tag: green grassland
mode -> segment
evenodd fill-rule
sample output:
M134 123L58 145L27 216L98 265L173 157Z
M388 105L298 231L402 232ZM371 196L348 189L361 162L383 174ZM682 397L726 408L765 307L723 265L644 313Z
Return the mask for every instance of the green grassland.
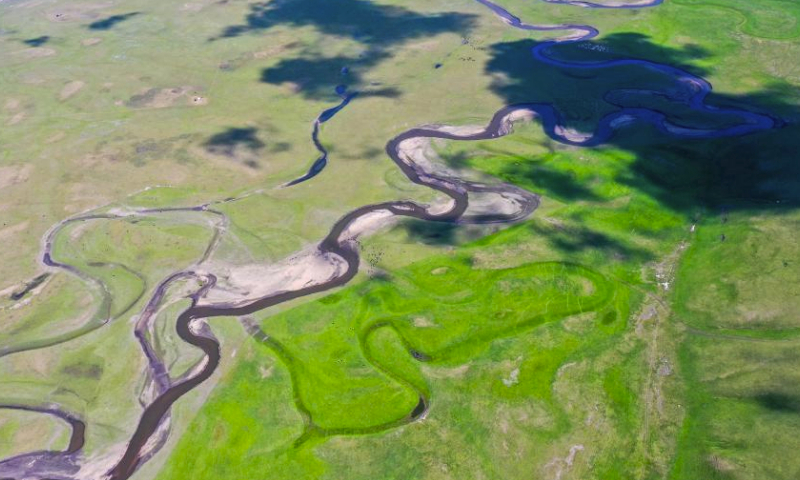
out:
M796 211L779 209L767 218L737 213L727 214L706 223L698 232L695 244L687 253L678 274L681 281L676 284L676 313L687 320L689 326L706 331L732 334L791 337L799 333L797 312L800 305L796 296L786 294L786 287L800 283L796 264L799 252L797 243L790 238L798 228L798 215Z
M243 363L224 380L237 386L216 390L186 437L216 438L212 454L199 456L189 440L181 443L160 478L196 477L213 479L237 464L235 471L280 478L292 476L338 478L345 474L358 478L515 478L530 470L553 474L543 466L567 456L571 447L582 444L591 460L582 460L571 474L586 475L590 464L598 478L628 477L652 460L666 473L668 458L650 458L650 451L637 451L633 461L621 462L615 456L620 448L635 450L645 417L655 408L642 398L641 384L649 373L645 363L652 349L635 326L646 295L657 292L651 264L689 234L690 221L616 179L633 159L623 151L581 152L579 168L573 151L534 157L560 175L577 175L597 193L597 200L575 202L546 190L543 206L532 220L465 245L458 233L404 226L364 241L364 251L382 258L369 268L387 272L317 301L264 319L261 326L271 339L261 347L270 360ZM541 192L534 180L504 177L503 170L523 161L522 152L546 151L536 127L522 127L510 138L466 146L443 145L444 162L466 147L472 151L468 166ZM285 420L278 423L258 420L264 394L242 394L244 388L261 390L289 381L293 402L270 406ZM427 418L405 426L421 395L431 400ZM283 372L280 380L260 375L244 380L255 370ZM677 432L678 416L657 419ZM243 425L216 436L222 425ZM252 399L252 407L239 408L243 398ZM629 234L630 225L639 225L640 234ZM253 445L246 453L233 445ZM228 411L222 421L215 414Z
M797 426L797 391L795 379L798 362L796 351L798 336L796 324L797 300L794 292L798 283L796 269L790 268L797 244L782 237L796 230L796 212L779 209L771 216L734 213L712 222L705 229L701 229L678 271L674 296L676 320L682 322L688 334L680 350L681 362L685 369L687 388L686 408L688 419L681 430L678 455L671 475L673 479L698 477L727 479L754 478L793 478L800 468L788 452L795 444L794 436ZM706 276L713 268L714 278Z
M442 164L464 177L507 182L543 195L534 217L511 227L445 226L406 221L362 241L363 271L348 287L253 315L269 340L248 339L236 319L222 318L209 322L222 345L222 366L210 381L174 405L169 444L133 477L141 479L293 478L360 479L794 479L800 472L796 456L800 392L796 386L798 327L798 127L800 99L800 5L788 0L668 0L656 9L592 10L537 1L510 0L501 4L529 23L589 23L602 31L596 41L556 47L560 58L591 61L630 56L680 66L714 83L713 106L747 105L787 120L783 129L736 139L674 141L645 126L628 127L601 148L581 149L554 144L535 121L496 141L434 143ZM668 78L627 66L585 75L533 63L529 48L547 35L510 29L475 1L318 1L177 3L138 0L103 4L17 1L0 6L0 239L11 247L0 251L0 290L11 292L43 271L37 261L42 236L57 222L87 209L176 207L241 197L217 206L231 221L212 261L227 265L276 261L320 239L342 214L367 203L400 198L431 201L433 193L409 183L382 153L387 140L410 127L427 123L484 124L499 107L513 102L552 102L570 127L586 133L613 107L611 89L675 87ZM146 362L132 334L132 323L159 280L200 260L213 234L211 214L183 212L70 224L55 237L54 258L78 268L98 284L56 272L21 304L4 297L0 306L0 349L43 348L0 357L0 403L56 403L88 420L86 456L99 456L128 439L140 413ZM67 431L57 421L26 413L0 411L0 449L4 455L65 445ZM186 304L175 287L157 317L153 342L175 377L201 358L174 334L174 320ZM317 155L310 140L311 121L337 102L336 84L346 84L362 93L323 128L322 141L330 152L329 166L315 180L287 189L274 188L304 172ZM626 98L629 105L663 109L686 126L725 126L731 118L687 112L668 100ZM420 397L430 409L418 419Z
M625 329L630 294L595 271L562 262L535 263L507 269L476 269L465 255L437 257L395 272L391 281L373 280L265 320L263 327L270 340L255 347L254 359L242 362L224 381L229 386L214 394L205 408L210 414L192 425L189 436L215 439L208 456L195 453L189 442L182 442L163 475L167 478L187 475L210 479L223 474L235 463L235 472L278 477L313 476L324 472L319 459L342 455L338 437L324 443L327 437L358 435L359 443L349 442L350 455L365 456L376 471L364 465L350 476L367 478L383 471L390 479L433 466L415 460L415 450L423 441L442 435L455 435L441 456L452 455L451 465L463 472L475 466L467 448L488 449L480 430L497 431L493 410L497 407L536 411L537 418L530 420L547 426L544 432L531 432L532 439L519 439L521 448L533 449L533 438L551 439L569 428L569 422L550 389L559 367L581 347L605 340ZM431 399L429 419L403 427L422 396ZM556 326L530 338L528 332L566 317L576 318L575 332ZM628 417L636 406L618 398L610 402L617 415ZM618 378L610 378L595 387L624 393L628 387ZM290 395L282 405L271 400L282 383ZM484 462L487 473L500 474L502 466ZM505 386L501 380L510 375L517 378ZM331 470L328 474L334 479L344 471ZM468 398L462 393L465 388L476 393ZM222 412L224 422L212 412Z
M4 457L26 453L34 449L44 447L55 449L63 449L68 445L70 432L68 426L63 422L50 416L30 412L9 410L4 410L0 416L0 424L2 424L0 443L1 453Z
M555 146L535 126L517 126L515 135L492 142L438 144L445 165L473 177L477 171L543 194L543 204L532 220L472 242L488 230L448 229L410 223L364 241L365 251L381 259L366 266L376 276L325 298L261 321L272 341L235 369L215 393L190 428L191 437L214 438L212 452L200 456L190 440L181 442L159 478L213 478L226 474L290 478L556 478L683 478L793 478L795 466L769 455L772 444L791 449L791 423L780 427L781 439L768 438L769 427L751 428L760 421L773 422L794 414L790 344L772 356L771 337L792 337L794 303L786 295L797 282L791 264L796 198L792 192L797 167L768 148L749 161L763 166L747 178L748 164L727 172L721 161L736 148L754 152L749 145L791 135L785 131L754 140L683 142L679 150L647 128L631 130L615 145L589 151ZM618 24L619 31L641 30L653 39L630 44L630 51L655 60L676 60L669 49L654 50L652 41L669 46L699 45L715 55L685 55L680 61L730 89L729 102L769 76L759 66L795 47L777 44L753 56L749 49L754 27L716 12L721 28L712 30L692 26L702 17L690 2L675 2L666 9L637 14L632 23ZM577 285L568 271L557 271L549 284L534 273L537 268L563 263L598 274L612 299L544 317L542 302L558 305ZM566 108L577 90L558 77L529 100L552 100L560 86ZM421 394L431 398L427 418L403 426ZM597 78L589 89L625 86L626 71ZM525 281L505 297L501 277L523 270ZM292 401L260 411L257 406L283 388ZM761 104L793 116L792 105L761 94ZM722 366L749 376L746 381L713 380ZM574 112L575 126L589 124L605 110L579 111ZM720 297L724 285L737 281L737 297ZM764 362L776 363L788 375L764 373ZM761 348L760 369L750 365L754 348ZM744 308L761 313L746 328ZM583 13L563 7L564 18L574 21ZM725 71L741 71L749 61L748 75L727 75ZM542 10L534 2L517 11ZM729 22L733 36L719 37ZM591 91L581 90L578 98L592 98ZM591 13L604 21L612 13ZM472 115L460 121L482 122ZM576 453L566 467L571 447Z

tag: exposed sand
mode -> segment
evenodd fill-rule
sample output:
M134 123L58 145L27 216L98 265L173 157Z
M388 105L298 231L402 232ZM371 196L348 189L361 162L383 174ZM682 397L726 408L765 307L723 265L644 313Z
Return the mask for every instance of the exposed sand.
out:
M636 121L636 118L630 115L623 115L608 123L612 128L616 129L621 127L632 123Z
M81 41L81 45L86 46L92 46L98 44L102 42L102 38L93 37L92 38L88 38Z
M428 328L435 327L438 325L426 317L415 317L413 320L413 325L417 328Z
M449 133L460 136L465 136L477 134L483 132L485 128L484 126L478 125L451 126L447 125L436 125L432 129L440 131Z
M512 370L507 378L502 379L502 383L507 387L510 387L517 384L519 381L520 368L518 367Z
M342 233L341 239L354 239L363 234L372 233L394 222L396 218L389 210L379 210L360 217L348 226Z
M151 109L166 108L174 106L180 102L186 105L204 105L208 103L208 99L197 94L201 89L191 86L180 86L182 87L164 88L153 88L143 91L138 94L131 96L125 104L129 107L134 108L147 108Z
M522 211L524 199L521 197L508 192L499 193L493 192L488 192L484 193L471 193L469 205L467 212L468 215L496 214L511 215Z
M76 80L68 83L62 88L59 95L59 99L63 101L71 97L79 92L85 86L85 82Z
M581 443L570 447L568 455L563 458L553 458L545 467L545 469L553 469L554 473L553 480L560 480L566 471L568 471L573 465L578 452L583 451L585 447Z
M511 133L513 129L513 124L519 122L530 122L538 118L539 114L533 110L522 109L516 110L504 117L502 122L503 126L501 133L503 136Z
M226 265L209 262L205 267L218 278L217 284L199 301L199 305L228 304L243 305L258 299L281 292L298 290L305 287L321 284L340 276L347 270L347 263L338 255L323 253L315 245L278 263L237 266ZM389 210L378 210L358 218L342 232L341 237L345 241L355 239L362 234L371 233L392 223L396 218Z
M69 237L70 241L75 242L79 240L84 233L89 230L93 222L89 221L82 221L75 224L69 232Z
M4 105L4 109L11 111L17 110L21 105L21 104L20 100L12 98L5 101L7 102Z
M127 447L127 443L120 443L100 451L103 453L93 455L80 464L80 469L75 478L88 479L101 479L116 463L123 455Z
M589 139L593 136L593 133L588 133L580 132L574 129L564 127L558 124L555 128L555 133L560 136L562 136L567 139L574 142L583 142Z
M403 140L398 146L399 156L406 163L410 165L415 165L428 173L443 172L448 171L440 164L435 164L430 160L438 157L432 146L430 138L418 137Z
M277 263L237 266L215 261L204 264L205 270L193 269L197 276L214 275L218 281L198 301L198 306L237 307L284 292L295 292L312 286L325 284L344 275L348 267L346 260L335 253L323 253L317 245L313 245ZM416 138L407 140L399 146L401 157L423 177L434 169L448 170L434 161L437 157L429 139ZM174 105L178 99L185 98L190 102L198 100L195 92L189 86L172 89L151 89L130 99L128 106L143 108L161 108ZM366 214L356 219L344 229L339 239L345 243L390 224L397 218L390 210L378 210ZM80 472L81 478L90 478L108 470L121 455L124 445L115 445L83 464ZM503 194L478 193L475 208L513 213L520 207L512 192ZM469 368L468 364L452 369L436 369L432 376L440 375L450 379L465 375ZM463 127L431 127L461 135L469 135L482 132L484 127L467 126ZM193 334L203 336L212 335L205 320L198 319L189 323L188 327ZM209 366L209 357L205 357L181 378L188 378ZM430 207L428 211L439 210L446 211L453 207L452 199L442 199ZM162 432L157 430L142 448L142 453L153 449ZM120 216L135 215L134 211L124 208L108 209L109 214ZM434 184L453 184L456 189L467 189L458 182L427 177ZM67 97L74 94L84 86L82 82L71 82ZM509 383L516 383L519 372L518 361L510 375ZM419 319L414 323L419 327L436 326L427 319ZM43 239L44 243L51 238L53 229ZM271 374L271 370L262 372L265 377ZM393 208L402 209L404 205L398 204Z
M501 136L505 135L511 132L511 128L514 123L522 121L531 121L539 116L532 110L522 108L513 111L502 118L502 123L504 128L501 129ZM459 136L468 136L477 134L483 132L486 127L479 125L465 125L461 126L441 125L435 125L425 128L429 128L436 130L453 134Z
M270 378L273 374L275 366L274 364L267 367L269 368L264 368L263 366L259 366L259 372L262 379Z
M343 274L347 268L347 264L341 257L331 254L322 254L316 245L276 264L262 264L239 266L230 266L210 262L205 267L218 278L217 285L206 293L205 297L198 302L199 305L230 304L237 305L247 304L257 299L281 292L292 291L326 282Z
M449 211L454 208L455 202L452 198L446 197L431 203L431 205L427 209L427 213L435 215L443 214Z
M19 123L26 118L27 115L25 111L21 111L19 112L18 112L9 119L6 123L7 126L11 126L15 125Z
M559 42L566 42L584 39L588 31L582 29L567 30L573 33L557 37L552 41Z
M314 245L282 261L272 264L261 264L237 266L215 262L205 264L207 271L198 274L212 273L217 277L217 282L197 304L202 306L215 305L246 305L258 299L282 292L293 291L327 282L342 275L347 270L347 263L338 255L322 252ZM430 160L437 157L429 138L410 138L398 144L400 157L423 175L440 166ZM501 194L489 192L475 195L477 199L470 208L475 213L503 213L509 215L519 212L523 203L523 198L516 198L513 192ZM343 241L353 240L366 233L371 233L392 223L396 217L388 210L378 210L364 215L354 220L342 233L340 237ZM482 132L485 127L473 126L454 127L450 126L433 126L428 128L449 132L462 137ZM452 199L443 199L428 208L429 213L442 213L453 207ZM509 126L515 121L533 118L533 111L512 112L505 120ZM165 97L172 98L182 95L187 91L183 88L170 90ZM148 102L155 102L162 91L156 92L148 91ZM129 212L119 210L111 212L123 216Z

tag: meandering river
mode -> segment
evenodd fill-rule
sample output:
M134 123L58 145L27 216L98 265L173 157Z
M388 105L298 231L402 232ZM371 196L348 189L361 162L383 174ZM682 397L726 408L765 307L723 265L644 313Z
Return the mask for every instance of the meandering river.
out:
M531 31L564 31L565 35L553 40L536 43L530 59L560 68L589 70L631 65L653 70L671 78L689 94L661 92L638 92L669 98L699 112L737 117L740 123L722 128L695 129L673 124L665 113L645 108L623 108L603 117L590 135L576 135L567 129L557 109L552 104L538 103L511 105L498 110L486 126L479 129L442 126L417 127L402 133L387 143L385 152L411 182L436 190L449 199L445 208L405 200L380 203L358 208L338 220L318 246L315 255L344 262L345 267L332 277L322 278L306 286L271 292L258 298L208 304L203 299L217 284L216 276L199 268L191 268L176 272L158 284L137 322L135 334L143 349L155 386L155 397L145 408L123 454L103 477L110 480L126 480L163 445L171 406L183 396L207 380L220 364L221 348L204 319L215 317L247 315L290 300L329 290L346 284L358 273L359 255L356 238L366 231L360 220L378 212L394 218L407 217L433 222L464 223L509 223L524 219L538 207L540 197L513 185L472 182L430 169L430 162L419 162L412 152L420 143L435 139L470 141L499 138L510 133L514 121L538 119L548 137L563 144L588 147L604 144L621 128L636 122L650 123L664 134L680 138L713 138L742 135L781 126L780 119L742 109L711 107L704 102L712 90L711 83L680 68L639 59L617 59L598 62L574 62L557 59L550 51L553 45L590 40L600 33L589 25L535 25L525 23L498 4L488 0L476 0L511 27ZM145 335L169 287L176 282L194 278L203 285L190 296L191 304L178 318L176 328L181 339L203 351L204 360L182 378L173 380ZM74 434L65 452L34 452L0 461L0 477L55 479L81 479L80 455L85 424L74 416L55 408L0 404L0 408L17 408L55 415L71 424ZM313 124L312 139L320 155L305 175L289 183L293 185L310 179L321 172L327 161L327 152L319 140L320 126L347 105L356 95L338 87L341 103L321 113ZM68 223L118 218L122 215L90 214L65 220L52 229L43 241L42 261L48 268L64 270L89 282L99 282L74 267L54 260L51 254L55 234ZM180 209L150 209L128 212L123 216L152 215L168 211L206 212L220 217L219 225L200 263L211 255L224 232L227 218L209 204ZM586 2L565 0L542 0L546 2L590 8L641 8L659 6L664 0L643 1L636 4ZM492 195L509 208L475 214L470 212L470 197ZM412 419L422 416L429 402L421 397L419 404L410 415ZM251 335L265 335L254 324Z

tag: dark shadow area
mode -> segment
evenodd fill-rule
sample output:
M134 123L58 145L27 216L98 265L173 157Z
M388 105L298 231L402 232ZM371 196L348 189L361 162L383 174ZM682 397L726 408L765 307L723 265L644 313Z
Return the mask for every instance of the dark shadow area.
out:
M448 166L452 168L459 169L463 169L470 168L470 161L475 154L466 152L457 152L453 153L438 153L443 162Z
M237 37L243 34L267 30L280 25L289 25L297 27L313 26L322 34L351 39L372 47L388 47L415 38L424 38L446 32L469 30L474 20L472 15L448 12L436 15L425 15L400 7L381 5L365 0L344 0L330 1L308 0L257 2L250 6L251 12L246 16L244 24L230 26L224 29L219 38Z
M698 76L707 74L708 70L692 62L714 55L701 46L689 44L680 49L665 48L664 46L653 43L647 35L635 32L621 32L603 36L593 40L574 43L564 43L556 45L549 50L551 57L562 60L579 62L586 61L596 62L631 58L644 59L676 67Z
M312 56L304 56L293 58L283 59L273 66L263 70L261 77L262 82L278 85L289 83L294 91L310 98L323 98L336 96L334 86L339 84L358 85L363 85L364 81L360 73L361 68L373 66L387 56L376 56L369 61L360 61L357 69L353 69L356 59L342 56L323 58Z
M456 245L460 243L458 238L459 226L451 223L427 222L420 220L409 220L402 222L402 224L410 238L414 241L430 245L435 245L439 246L448 245Z
M546 162L538 160L516 157L511 157L503 169L500 177L506 181L519 185L537 185L545 187L548 195L564 202L585 201L600 201L600 197L584 184L577 180L573 173L555 169Z
M298 93L311 98L326 98L331 96L335 85L344 84L361 91L366 87L363 76L365 71L390 58L394 54L394 49L411 40L428 38L447 32L457 32L465 34L473 28L474 15L450 12L426 15L396 6L380 5L364 0L345 0L331 1L309 0L261 2L252 5L244 23L227 27L214 40L267 31L277 26L314 27L319 33L333 39L349 39L364 45L364 51L358 55L325 57L308 49L295 58L285 59L263 71L262 81L273 84L292 83ZM396 96L400 93L392 89L378 89L371 92L373 96Z
M393 87L388 87L378 88L376 83L370 83L370 86L363 90L358 91L358 98L376 97L393 98L397 98L401 96L401 91Z
M691 216L701 209L717 211L722 207L758 210L796 206L800 203L800 163L796 152L800 151L800 111L796 86L777 81L762 90L742 95L713 92L705 99L708 105L766 114L776 119L775 128L744 135L719 138L681 138L660 131L648 123L637 121L616 131L599 149L612 148L631 153L635 160L616 180L678 212ZM494 78L492 88L507 104L536 103L554 105L566 126L584 134L593 133L601 117L626 107L657 111L676 125L713 130L743 123L741 117L723 112L691 110L687 103L693 92L670 75L639 65L616 66L586 70L549 65L534 58L530 50L538 43L530 39L495 44L490 47L492 55L485 68ZM551 56L583 62L597 62L628 56L653 62L684 66L695 75L704 71L686 64L708 53L694 46L678 50L658 45L639 34L614 34L599 43L608 47L606 52L580 46L595 42L560 45L549 52ZM594 199L592 192L569 175L549 170L534 158L509 159L506 180L521 184L534 191L547 191L566 200ZM641 90L653 90L655 94L643 95ZM465 159L452 159L459 164ZM560 147L571 150L577 147Z
M445 222L432 222L409 218L398 223L397 228L406 233L409 241L432 246L447 247L459 246L482 238L489 234L498 232L502 228L495 224L460 224ZM494 219L496 215L489 215L483 216L478 214L469 216L472 221L489 220Z
M252 169L256 169L260 168L259 161L259 154L267 145L261 140L257 136L258 129L254 127L232 127L225 130L212 136L203 144L207 152L217 155L223 156L240 163ZM288 150L291 146L284 142L273 144L269 149L270 152L278 152Z
M93 30L109 30L114 27L118 24L127 20L135 16L140 15L141 12L132 12L124 14L114 15L101 20L96 21L88 25L88 29Z
M544 63L533 58L532 49L541 42L526 39L490 45L491 58L485 67L486 72L495 77L491 89L511 103L553 103L567 124L596 123L598 118L619 108L606 99L609 93L639 90L674 91L679 87L674 80L661 73L636 65L587 70L563 68ZM695 58L704 51L691 46L688 51L670 49L653 43L640 34L623 34L605 36L603 43L609 51L628 52L624 45L635 45L635 57L681 67L687 60ZM611 60L618 57L605 51L598 51L582 47L596 42L581 42L550 48L550 55L560 59L578 62L599 62ZM700 75L706 72L699 68L690 68L691 74ZM630 95L623 95L624 100L637 101ZM658 97L650 96L652 101Z
M494 149L490 150L486 147L492 156L500 159L503 163L502 170L495 175L502 180L525 188L534 189L538 187L540 191L544 189L547 195L562 201L568 202L581 200L594 201L601 199L589 188L575 179L575 175L571 172L561 171L550 166L547 161L540 158L532 158L512 152ZM450 154L444 153L439 155L448 166L458 169L474 169L469 161L477 155L486 154L485 152L474 153L466 152L458 152Z
M287 142L275 142L270 145L269 150L272 153L279 153L287 151L291 149L291 144Z
M562 225L552 228L548 228L541 224L533 223L528 227L539 236L543 238L557 250L568 253L576 253L586 250L598 250L608 254L613 258L620 260L637 260L643 262L649 261L654 258L652 253L645 249L633 246L600 232L595 231L585 226L571 225L566 226Z
M754 399L760 406L768 410L779 413L787 413L796 414L800 413L800 398L793 396L777 392L767 392L755 396Z
M229 156L234 156L237 149L242 148L255 152L267 146L257 136L257 129L253 127L240 128L232 127L224 131L211 136L204 144L207 151L215 154Z
M39 37L23 40L23 43L29 46L34 47L39 47L49 42L52 37L45 35Z
M61 368L61 372L73 377L95 379L101 378L104 370L103 366L98 364L70 364L72 365L67 365Z
M365 82L361 73L390 57L384 54L375 54L367 58L352 58L340 56L327 58L308 56L281 60L275 66L262 70L261 82L278 85L287 83L292 85L293 89L306 97L316 99L336 96L334 85L345 84L358 87L359 97L380 97L395 98L400 96L401 92L393 87L382 87L378 84Z

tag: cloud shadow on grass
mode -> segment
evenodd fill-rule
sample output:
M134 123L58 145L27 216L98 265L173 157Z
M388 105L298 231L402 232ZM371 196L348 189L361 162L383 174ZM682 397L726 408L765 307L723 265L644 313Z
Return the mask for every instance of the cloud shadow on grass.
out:
M224 131L213 135L205 142L204 146L209 152L222 155L232 156L237 148L244 148L254 152L261 149L266 145L257 136L257 129L254 127L231 127Z
M39 37L23 40L23 43L29 46L34 47L39 47L47 43L51 40L51 36L44 35Z
M243 164L248 167L254 169L260 168L259 159L261 153L268 145L258 137L258 130L254 127L231 127L223 131L215 134L208 138L204 144L206 151L215 155L219 155ZM270 147L269 152L281 152L289 149L290 145L284 142L279 142Z
M654 258L653 254L649 251L585 226L573 224L556 226L551 228L541 224L533 223L529 227L536 235L542 237L555 249L568 254L572 254L591 249L606 253L619 260L626 260L635 259L642 262L647 262Z
M354 41L364 47L360 54L325 56L309 46L296 57L282 60L262 72L262 81L271 84L293 84L297 93L312 99L330 99L334 85L345 84L357 90L371 90L373 96L396 96L401 93L395 89L377 88L365 79L365 73L374 67L392 58L398 48L410 41L454 32L464 34L473 28L475 19L473 15L454 12L423 14L398 6L383 5L364 0L341 0L333 1L303 0L279 1L253 3L243 23L226 27L214 40L229 39L249 34L267 31L280 26L288 26L297 28L312 27L322 36L322 42Z
M115 15L90 23L87 28L90 30L100 31L104 31L109 30L113 28L117 25L131 18L141 14L141 12L128 12L130 13Z
M361 71L373 66L387 56L372 56L369 60L339 56L326 58L304 57L286 59L282 60L275 65L262 71L261 81L275 85L290 84L296 92L308 98L317 99L332 99L337 96L334 91L334 86L342 84L347 85L355 85L359 90L359 97L376 96L394 98L400 96L400 91L392 87L383 87L379 84L367 82L362 77Z
M308 0L279 0L252 4L243 24L226 27L218 38L230 38L266 30L282 25L290 25L296 27L312 26L322 34L340 38L349 38L371 47L391 47L415 38L425 38L443 33L464 31L473 27L474 15L450 12L426 15L402 7L383 5L364 0L344 0L330 1Z
M760 91L736 95L714 92L706 99L709 105L749 110L779 118L776 128L743 136L712 139L688 139L667 135L646 124L638 123L618 131L599 149L610 148L632 153L635 161L615 179L674 211L689 215L700 209L718 209L723 205L756 210L799 205L800 199L800 164L794 152L800 151L800 109L789 100L796 95L789 84L776 81ZM669 121L698 128L720 128L741 120L733 115L691 111L679 93L687 89L668 75L637 65L583 70L549 65L535 59L530 51L538 42L527 39L493 44L484 70L493 77L491 89L508 104L527 103L552 103L567 125L580 132L592 133L600 117L620 109L620 101L631 103L622 106L656 110L666 115ZM683 67L697 76L706 72L690 63L709 54L694 46L676 49L657 44L641 34L612 34L593 44L605 45L603 52L580 46L589 42L553 47L549 54L572 61L599 62L615 58L630 57ZM534 158L509 161L506 172L567 200L592 200L592 193L577 180L558 172L551 172ZM662 93L655 95L626 95L633 90L651 90Z
M789 395L777 392L767 392L755 396L754 399L758 405L764 408L777 413L783 413L800 414L800 400L797 396Z

